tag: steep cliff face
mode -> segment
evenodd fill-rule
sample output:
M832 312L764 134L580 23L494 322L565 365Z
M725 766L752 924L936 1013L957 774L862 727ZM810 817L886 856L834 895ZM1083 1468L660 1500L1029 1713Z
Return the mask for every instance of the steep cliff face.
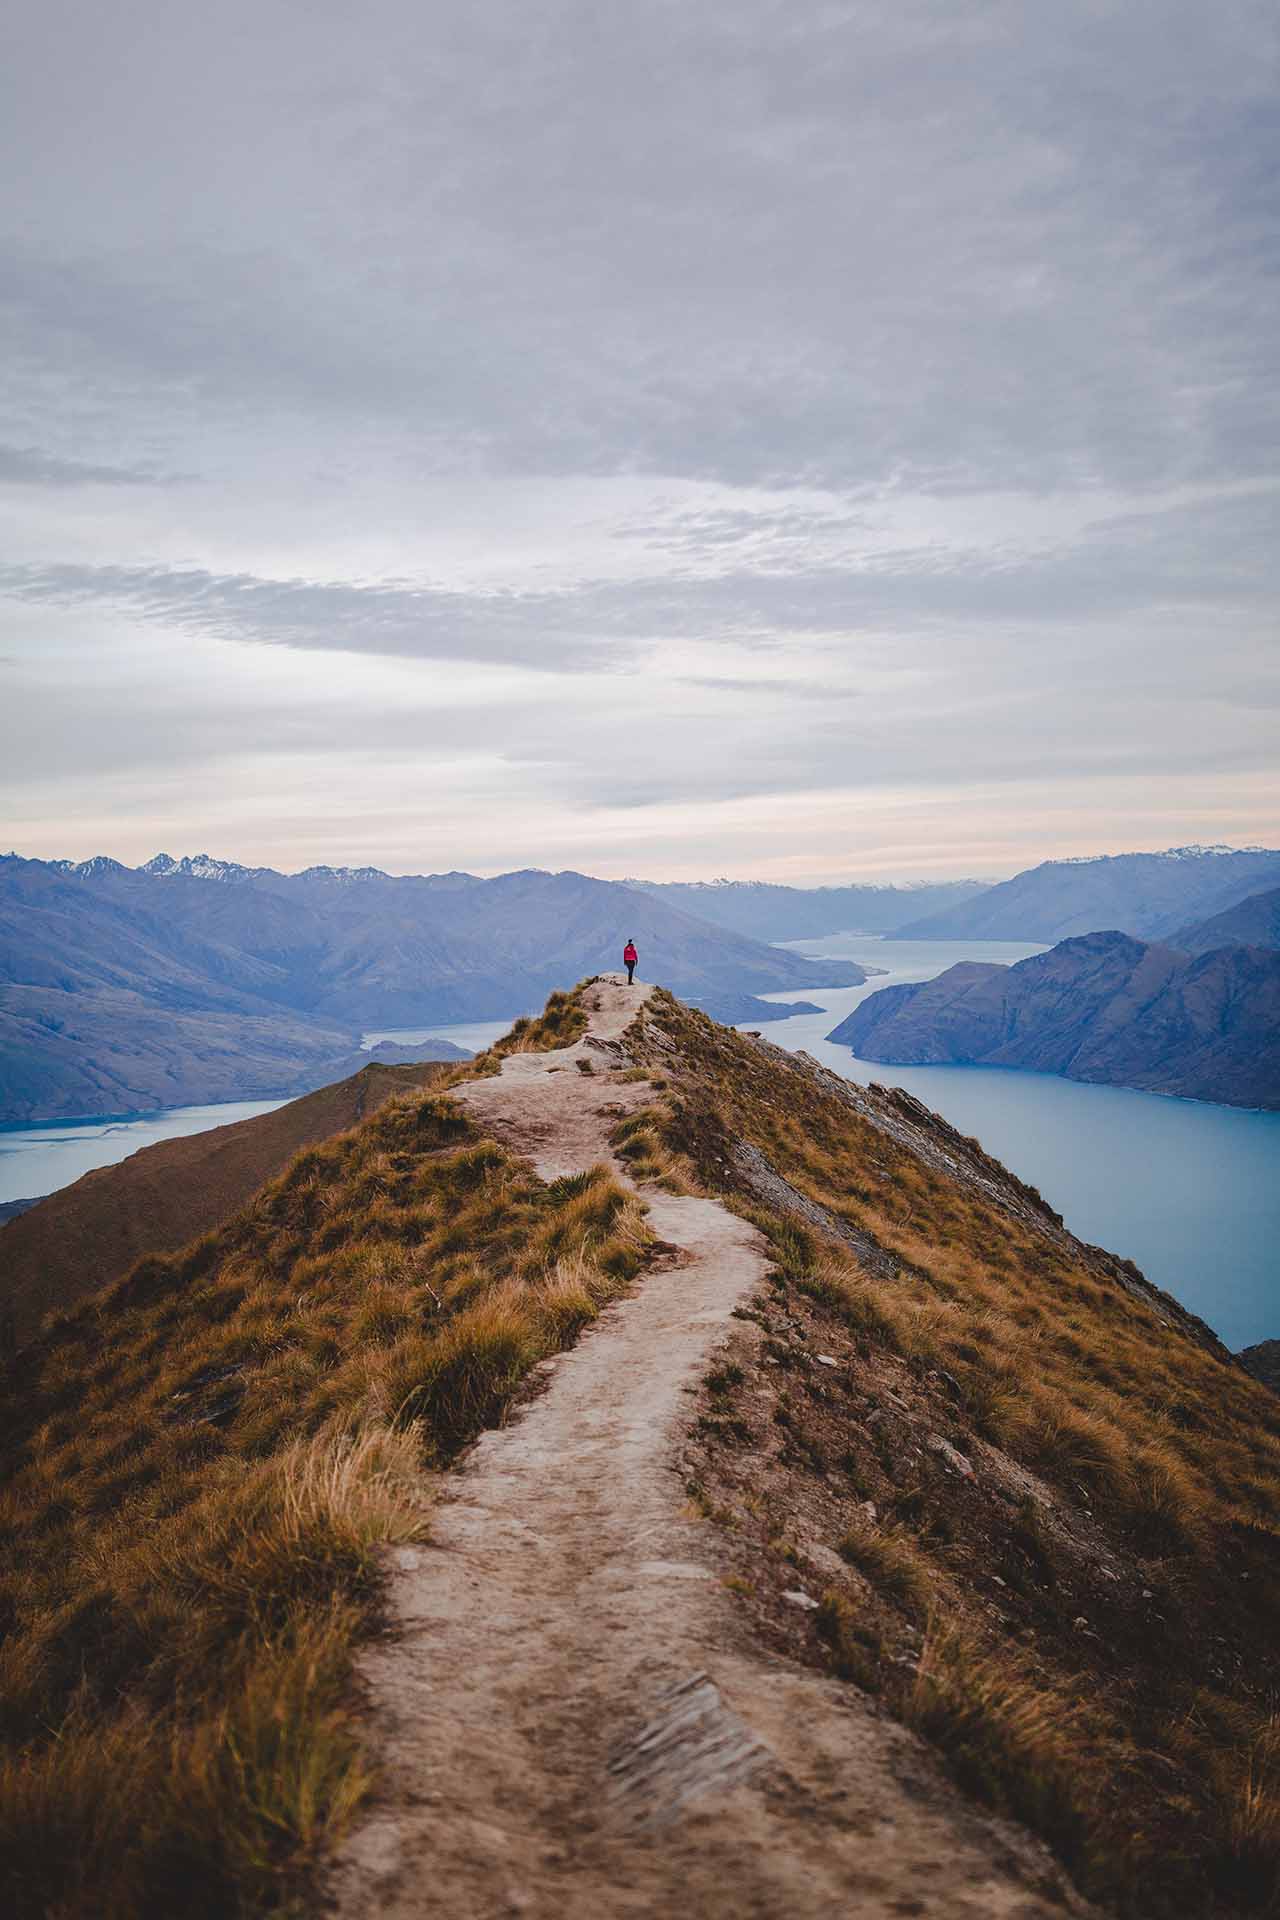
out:
M1068 1077L1254 1107L1280 1106L1280 954L1262 949L1218 949L1195 958L1115 932L1084 935L1008 968L965 962L922 984L888 988L870 996L827 1036L836 1044L848 1044L861 1058L900 1064L979 1064L1064 1074Z

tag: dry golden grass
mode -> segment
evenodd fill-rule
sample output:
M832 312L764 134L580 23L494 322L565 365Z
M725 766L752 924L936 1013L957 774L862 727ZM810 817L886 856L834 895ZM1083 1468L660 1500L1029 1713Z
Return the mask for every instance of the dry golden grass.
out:
M1101 1769L1089 1767L1090 1723L1079 1701L1042 1684L1024 1670L1016 1657L980 1653L955 1627L935 1622L926 1638L918 1668L902 1702L903 1718L945 1752L961 1782L988 1803L1025 1821L1049 1840L1068 1865L1087 1864L1095 1819L1094 1797L1101 1784Z
M908 1618L924 1620L936 1595L932 1565L918 1550L909 1532L900 1527L879 1525L859 1518L839 1542L840 1554L901 1606Z
M570 992L556 992L550 996L542 1013L534 1018L522 1017L515 1022L510 1032L478 1056L462 1071L467 1078L475 1074L492 1075L499 1071L502 1059L512 1054L555 1050L570 1046L586 1032L588 1022L584 996L592 981L588 979L581 982Z
M377 1621L384 1546L418 1538L429 1525L429 1472L504 1411L534 1361L564 1345L638 1269L646 1242L640 1207L603 1168L550 1186L473 1127L447 1095L399 1098L360 1127L306 1151L225 1228L174 1256L144 1261L118 1286L55 1321L5 1378L0 1428L0 1848L14 1920L136 1920L149 1915L219 1916L280 1910L370 1784L347 1704L351 1647Z
M669 1096L642 1115L644 1135L757 1224L771 1245L776 1302L801 1301L845 1333L873 1401L884 1378L911 1382L895 1445L851 1422L842 1433L827 1402L782 1397L783 1452L793 1472L826 1476L833 1461L880 1513L834 1539L872 1588L865 1607L829 1595L820 1626L836 1669L876 1691L939 1747L966 1786L1042 1831L1096 1899L1143 1917L1280 1911L1280 1778L1275 1715L1280 1676L1280 1403L1221 1353L1122 1285L1123 1277L1049 1226L1044 1232L967 1181L929 1165L800 1071L658 993L648 1012L676 1047L653 1051L671 1081ZM760 1204L734 1181L731 1146L751 1143L797 1191L895 1257L893 1278L863 1266L850 1248ZM1011 1507L921 1467L930 1428L965 1450L984 1442L1036 1477L1059 1514L1036 1497ZM1016 1648L1001 1638L988 1594L996 1571L1022 1625ZM946 1618L954 1629L931 1628L915 1673L919 1626ZM802 1366L806 1348L777 1362Z
M644 1108L628 1116L617 1125L610 1134L610 1144L625 1163L632 1178L641 1182L653 1182L666 1191L679 1195L697 1194L702 1191L686 1159L669 1149L664 1138L665 1127L664 1116L657 1108Z

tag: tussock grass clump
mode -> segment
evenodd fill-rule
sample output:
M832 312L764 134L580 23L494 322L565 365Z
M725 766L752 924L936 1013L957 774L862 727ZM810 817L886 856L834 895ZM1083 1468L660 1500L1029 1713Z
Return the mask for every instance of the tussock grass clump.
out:
M145 1261L109 1292L58 1318L6 1373L0 1407L0 1843L14 1920L115 1920L261 1913L289 1906L307 1869L369 1787L346 1696L352 1645L378 1619L384 1546L418 1539L429 1525L429 1470L501 1416L533 1363L573 1338L640 1266L646 1239L640 1206L603 1167L547 1187L437 1092L394 1099L358 1128L305 1151L224 1228L177 1255Z
M1085 1763L1090 1740L1090 1719L1082 1703L1036 1681L1013 1659L981 1654L954 1628L936 1622L927 1635L914 1679L902 1702L903 1718L943 1750L961 1782L985 1802L1022 1820L1048 1839L1069 1866L1087 1865L1101 1771Z
M667 1191L685 1195L700 1192L685 1158L669 1148L664 1136L664 1118L659 1109L642 1108L621 1121L610 1134L610 1144L625 1163L633 1178L639 1181L653 1181Z
M491 1075L499 1071L503 1059L513 1054L556 1050L570 1046L586 1033L588 1022L586 994L593 981L585 979L569 992L555 992L550 996L542 1013L537 1016L517 1019L511 1030L478 1056L461 1071L471 1078L474 1074Z
M1262 1723L1234 1729L1236 1737L1220 1738L1210 1770L1209 1788L1218 1814L1219 1846L1212 1863L1215 1881L1226 1890L1242 1887L1251 1904L1269 1914L1280 1910L1280 1714L1273 1713ZM1213 1715L1216 1703L1208 1701L1205 1709Z
M936 1586L932 1568L916 1547L909 1533L900 1527L880 1526L873 1522L861 1521L849 1529L838 1545L840 1553L878 1588L897 1601L909 1618L922 1620L927 1616L935 1596Z

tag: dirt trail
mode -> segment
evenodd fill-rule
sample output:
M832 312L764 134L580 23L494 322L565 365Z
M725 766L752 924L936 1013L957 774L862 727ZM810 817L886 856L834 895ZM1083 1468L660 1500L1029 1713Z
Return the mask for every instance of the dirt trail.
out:
M345 1846L329 1885L344 1920L492 1920L518 1914L537 1920L692 1917L698 1920L831 1920L831 1916L1061 1916L1046 1855L1018 1831L973 1810L946 1784L926 1750L850 1688L752 1650L719 1572L715 1530L685 1502L678 1456L690 1390L705 1372L732 1313L766 1272L763 1242L715 1201L646 1193L653 1229L678 1250L549 1368L548 1389L502 1430L485 1435L447 1482L428 1547L400 1550L391 1591L392 1632L362 1659L385 1793ZM558 1053L510 1056L500 1076L458 1090L480 1123L527 1153L545 1178L611 1160L602 1105L641 1105L650 1089L605 1077L645 990L601 982L587 1038Z

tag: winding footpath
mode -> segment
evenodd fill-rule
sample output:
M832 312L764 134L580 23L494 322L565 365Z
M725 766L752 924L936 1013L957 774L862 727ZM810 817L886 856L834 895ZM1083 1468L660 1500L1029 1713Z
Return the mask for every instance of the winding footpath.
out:
M390 1598L391 1630L361 1658L382 1794L348 1839L328 1878L330 1901L343 1920L616 1920L818 1920L905 1915L1030 1920L1086 1909L1054 1892L1045 1854L1016 1829L974 1810L945 1782L923 1744L879 1714L857 1690L753 1649L718 1561L716 1531L687 1504L678 1457L693 1390L708 1369L734 1308L748 1299L767 1270L763 1241L717 1202L645 1191L651 1225L670 1250L565 1354L546 1364L547 1389L478 1443L444 1484L428 1546L397 1551ZM478 1124L526 1155L545 1179L608 1163L630 1185L606 1141L620 1108L645 1104L648 1085L610 1080L606 1066L625 1064L625 1032L647 990L607 979L594 987L588 1036L566 1050L509 1056L500 1076L458 1089Z

